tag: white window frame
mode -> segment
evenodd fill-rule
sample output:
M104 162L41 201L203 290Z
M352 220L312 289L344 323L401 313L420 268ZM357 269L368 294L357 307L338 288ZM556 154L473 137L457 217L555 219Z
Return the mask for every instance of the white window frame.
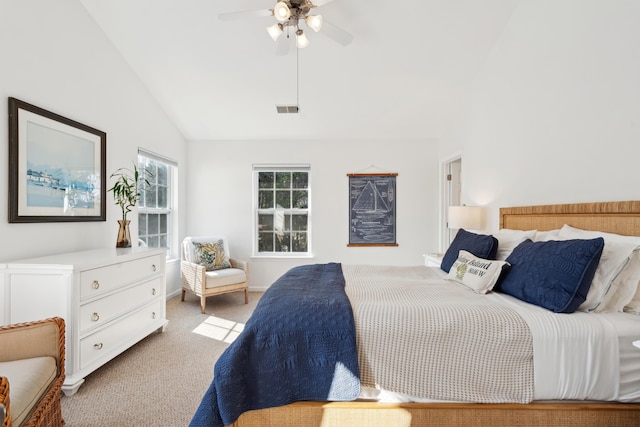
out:
M312 250L312 216L311 169L309 164L253 164L253 171L253 257L262 258L309 258L313 257ZM258 209L259 194L258 177L260 172L306 172L308 180L307 182L308 202L306 209L297 209L293 208L285 209L285 214L307 213L307 252L259 252L259 232L258 228L259 222L259 215L262 213L273 213L275 209Z
M175 206L177 206L175 199L177 184L177 162L155 153L142 149L138 149L138 167L141 173L144 167L142 160L146 158L164 164L168 166L167 187L167 208L149 207L139 204L138 209L138 220L140 225L140 215L149 214L167 215L167 258L175 258L179 255L175 235L177 228L177 216ZM139 231L139 239L142 241L140 230Z

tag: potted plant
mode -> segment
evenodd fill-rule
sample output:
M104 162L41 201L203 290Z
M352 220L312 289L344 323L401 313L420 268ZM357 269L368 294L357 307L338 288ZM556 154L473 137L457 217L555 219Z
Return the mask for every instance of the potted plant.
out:
M129 229L130 220L127 219L127 215L138 202L140 195L139 185L150 185L146 178L141 179L141 175L135 163L133 163L133 170L125 168L120 168L110 175L110 178L117 178L112 187L107 190L113 193L116 204L120 206L122 213L122 220L118 220L119 228L116 247L121 248L132 247Z

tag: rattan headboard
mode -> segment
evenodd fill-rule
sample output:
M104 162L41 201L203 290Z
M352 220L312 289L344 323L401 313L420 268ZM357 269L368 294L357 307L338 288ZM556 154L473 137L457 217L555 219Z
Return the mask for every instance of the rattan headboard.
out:
M589 230L595 230L625 235L640 236L640 201L625 201L621 202L607 202L549 205L500 208L500 228L527 230L534 229L543 231L561 228L565 224L578 228Z

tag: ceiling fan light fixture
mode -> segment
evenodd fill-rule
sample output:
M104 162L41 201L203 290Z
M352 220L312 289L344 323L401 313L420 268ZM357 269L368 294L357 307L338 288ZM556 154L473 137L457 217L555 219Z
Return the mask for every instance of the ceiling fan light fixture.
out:
M282 24L278 23L274 24L274 25L267 27L267 31L268 33L274 41L277 41L279 37L283 32L283 28Z
M275 6L273 10L273 13L277 20L283 22L290 18L291 14L291 11L288 5L283 1L279 1Z
M323 21L322 15L308 15L305 19L306 22L308 26L316 32L317 32L321 29Z
M309 40L301 29L296 30L296 44L297 48L306 48L309 44Z

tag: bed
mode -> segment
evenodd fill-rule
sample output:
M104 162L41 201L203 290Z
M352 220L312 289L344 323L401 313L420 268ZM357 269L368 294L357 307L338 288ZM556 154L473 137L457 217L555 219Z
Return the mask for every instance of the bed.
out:
M320 292L307 302L311 305L297 304L293 295L304 272L296 270L293 282L279 283L265 304L283 302L299 306L302 313L320 313L324 306L328 314L322 321L325 327L320 333L326 348L309 351L308 364L301 370L313 373L307 377L297 372L289 377L278 370L281 384L272 386L279 397L295 377L307 386L332 371L335 378L321 385L322 393L309 387L299 394L286 395L278 403L255 401L253 407L262 409L246 411L244 406L253 373L241 368L262 364L264 368L279 359L283 369L297 363L285 355L272 358L270 362L250 359L243 360L235 367L231 365L216 366L216 372L229 372L244 378L243 387L212 385L192 421L193 426L212 425L206 411L227 405L226 424L236 426L380 426L405 427L419 425L578 425L637 426L640 422L640 347L640 317L635 313L597 313L599 301L588 313L579 310L568 316L563 310L574 311L579 304L575 301L546 309L522 301L502 292L470 292L463 286L458 286L458 295L464 302L457 305L437 304L436 311L455 311L460 307L479 322L465 321L463 329L476 331L460 340L449 342L450 330L440 331L441 339L428 356L446 358L448 353L438 355L439 350L469 344L466 352L454 352L461 364L478 363L471 379L460 372L415 372L408 377L422 379L407 385L379 362L369 362L369 356L386 356L398 365L408 367L412 355L399 363L394 360L402 358L394 345L379 347L369 341L392 339L373 328L363 331L364 317L378 299L392 298L385 293L386 278L402 271L405 304L418 306L416 292L427 283L434 286L449 274L430 270L426 267L390 268L378 266L343 266L348 298L364 300L333 321L330 312L348 304ZM593 230L624 236L640 236L640 201L500 208L500 228L515 235L517 230L539 233L567 228L565 241L556 245L574 245L572 233ZM459 356L486 344L483 337L472 345L467 343L494 325L506 333L498 334L517 349L493 355L500 363L498 370L485 350L477 350L473 358ZM613 254L603 252L603 244L595 237L580 241L580 251L586 253L582 277L590 270L592 277L600 273L594 266L613 260ZM581 354L578 346L573 346L569 323L587 321L589 335L584 340L606 339L606 343ZM390 311L382 323L431 323L408 321L403 311ZM453 265L457 268L505 268L500 263L486 267L476 259L463 266L460 255ZM572 359L551 367L544 365L553 352L570 354ZM339 279L322 271L315 272L326 286L340 288ZM496 375L509 377L509 388L489 390ZM572 370L578 385L568 386L557 378ZM561 331L545 345L540 331L546 328ZM279 339L259 342L260 350L281 345ZM532 245L532 250L556 244L556 232L540 241L554 241L546 245ZM276 315L271 323L287 322L285 313ZM581 296L580 306L591 303L590 294ZM236 347L235 352L246 357L251 351ZM356 339L342 332L357 328ZM485 311L487 302L500 317ZM303 333L295 339L303 341L313 339ZM542 320L550 317L556 322L550 327ZM498 326L512 321L519 322L518 326ZM514 261L508 277L518 271ZM429 398L418 395L426 386ZM354 362L354 339L359 358ZM349 315L357 318L356 325L350 324ZM372 292L378 295L370 300L365 296ZM333 363L342 369L325 369ZM631 259L640 252L634 250L627 259ZM477 299L482 299L481 307L474 307ZM503 279L504 292L511 291ZM456 364L450 364L448 370L456 371ZM515 249L507 260L515 260ZM622 272L617 272L615 280L621 280ZM245 329L253 329L251 318ZM432 322L435 328L444 322ZM359 376L352 376L359 366ZM476 387L460 386L466 382ZM335 263L328 269L337 270ZM333 304L323 304L329 298ZM391 388L391 398L385 390Z

